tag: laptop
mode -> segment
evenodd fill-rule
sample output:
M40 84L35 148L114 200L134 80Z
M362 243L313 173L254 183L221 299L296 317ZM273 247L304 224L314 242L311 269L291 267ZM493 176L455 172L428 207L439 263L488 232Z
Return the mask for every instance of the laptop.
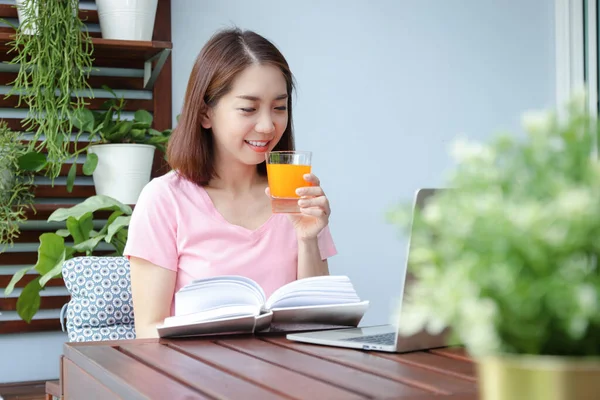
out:
M448 346L449 332L446 330L437 335L432 335L423 330L412 336L401 336L398 332L398 325L383 325L353 328L346 328L313 332L291 333L286 335L286 338L293 341L330 346L389 352L408 352ZM413 210L417 208L422 209L428 199L436 193L447 189L437 189L423 188L416 191ZM399 289L399 293L393 293L392 295L403 294L415 279L409 270L410 260L410 237L409 239L406 270L404 282Z

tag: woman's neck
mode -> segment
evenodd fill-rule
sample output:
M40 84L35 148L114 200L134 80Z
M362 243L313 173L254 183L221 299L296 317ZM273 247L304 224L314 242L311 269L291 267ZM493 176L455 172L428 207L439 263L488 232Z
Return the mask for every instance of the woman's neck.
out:
M265 183L265 178L259 175L258 171L256 166L249 165L245 165L241 164L230 164L225 168L217 166L216 170L218 178L213 179L209 182L209 186L218 189L224 190L233 194L237 194L246 193L254 189L256 185Z

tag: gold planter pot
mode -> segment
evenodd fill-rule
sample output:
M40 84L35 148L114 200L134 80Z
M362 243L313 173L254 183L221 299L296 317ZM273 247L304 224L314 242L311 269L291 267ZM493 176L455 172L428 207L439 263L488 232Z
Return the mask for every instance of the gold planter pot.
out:
M480 399L483 400L600 400L600 357L593 357L581 358L571 357L520 355L499 355L480 359L477 363Z

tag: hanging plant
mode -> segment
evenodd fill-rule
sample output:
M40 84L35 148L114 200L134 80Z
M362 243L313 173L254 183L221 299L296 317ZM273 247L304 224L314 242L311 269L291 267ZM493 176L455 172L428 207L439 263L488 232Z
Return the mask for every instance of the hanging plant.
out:
M27 169L38 170L45 169L46 175L54 178L59 175L62 164L70 157L69 144L73 126L71 117L74 111L85 107L84 91L91 88L86 81L92 66L93 45L85 25L78 16L78 0L22 0L20 4L21 22L10 45L9 53L15 52L11 64L19 64L19 70L9 95L19 95L19 107L23 100L29 109L27 117L22 121L24 129L34 134L27 150L31 153Z
M20 234L20 224L26 220L26 212L28 207L32 207L34 197L31 189L33 182L33 175L19 168L19 163L25 155L27 150L23 144L21 136L16 132L11 131L4 120L0 124L0 251L3 251L8 245L12 245L14 241Z

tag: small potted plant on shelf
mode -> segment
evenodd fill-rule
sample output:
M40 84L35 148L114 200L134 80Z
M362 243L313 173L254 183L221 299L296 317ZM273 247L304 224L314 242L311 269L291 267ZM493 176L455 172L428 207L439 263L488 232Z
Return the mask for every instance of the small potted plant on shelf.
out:
M92 256L96 250L114 249L112 256L122 256L127 239L128 228L132 211L131 207L109 197L98 195L89 198L73 207L56 209L48 218L48 222L65 222L66 228L40 235L40 243L38 251L38 259L36 265L26 267L16 272L5 290L5 296L10 295L23 276L31 271L36 271L40 275L28 283L20 294L16 306L19 315L25 322L30 322L39 309L40 303L40 294L48 281L61 276L61 271L64 261L82 255ZM93 217L94 213L103 211L111 213L104 224Z
M72 155L76 158L83 153L87 153L83 169L84 174L93 176L96 193L112 197L126 204L135 204L142 189L150 181L152 165L156 148L165 154L165 146L169 139L172 129L159 131L152 128L153 116L145 110L136 111L132 120L125 119L122 114L125 103L124 98L118 98L110 88L102 86L114 95L113 99L108 100L100 111L94 111L87 109L80 109L73 117L73 124L79 131L77 138L78 143L83 144L80 140L86 134L89 142ZM72 185L75 176L74 165L67 179L67 186Z
M22 169L19 164L28 161L23 159L26 153L26 148L19 133L10 130L5 121L0 121L0 253L20 236L20 224L26 220L26 213L28 209L33 209L33 200L34 196L31 190L33 186L33 174Z
M408 218L403 206L393 213L394 222L411 228L411 249L409 267L416 280L408 290L396 316L402 335L410 335L423 329L435 334L449 327L453 340L462 343L477 362L481 399L525 399L563 400L597 398L600 392L600 270L598 264L600 249L600 162L597 156L597 119L586 111L584 96L578 95L560 112L526 113L524 119L525 137L499 136L489 144L457 140L454 150L458 164L447 182L451 190L437 192L421 211Z

